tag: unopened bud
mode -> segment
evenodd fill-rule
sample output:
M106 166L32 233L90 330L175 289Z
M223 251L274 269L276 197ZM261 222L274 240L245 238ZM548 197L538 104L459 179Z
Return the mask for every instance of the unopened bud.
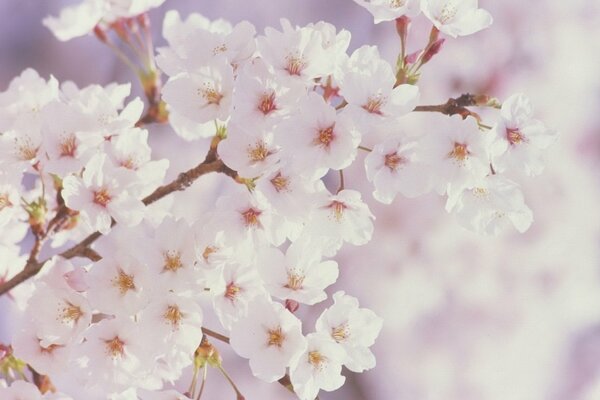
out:
M103 43L106 43L108 39L106 33L106 31L99 26L101 25L96 25L93 30L94 35Z
M285 308L291 312L291 313L295 313L299 308L299 304L297 301L289 299L286 299L285 302Z
M421 52L421 50L420 50L406 56L405 59L405 65L410 65L414 64L417 60L419 55Z
M444 37L434 42L427 50L423 56L422 60L422 64L426 64L428 62L440 51L442 46L445 41Z
M396 22L396 29L399 36L404 40L405 40L408 34L408 29L412 20L409 17L405 16L401 16L395 20Z

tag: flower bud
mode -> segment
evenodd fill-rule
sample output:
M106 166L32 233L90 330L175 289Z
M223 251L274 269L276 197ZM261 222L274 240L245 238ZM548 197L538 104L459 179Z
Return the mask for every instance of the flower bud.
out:
M428 48L423 56L421 64L425 64L431 60L441 49L442 46L445 41L443 38L436 41Z

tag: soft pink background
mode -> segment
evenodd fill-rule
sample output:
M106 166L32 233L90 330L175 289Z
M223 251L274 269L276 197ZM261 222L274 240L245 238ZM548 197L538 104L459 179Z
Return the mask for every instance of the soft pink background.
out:
M535 101L538 117L562 132L560 140L547 155L548 167L543 176L533 179L516 178L522 185L537 222L526 235L509 234L499 238L481 238L463 230L443 209L443 200L434 195L412 200L399 199L387 208L373 202L359 161L352 169L346 186L362 190L378 218L373 242L361 248L348 248L339 255L342 276L335 289L342 288L385 318L386 323L374 350L378 359L378 368L360 375L347 374L348 382L340 392L322 394L321 399L458 400L600 400L600 228L599 186L600 144L600 2L585 0L481 0L481 6L491 11L496 21L490 29L462 40L448 40L441 54L425 68L421 84L423 104L435 104L465 92L483 92L502 98L521 90ZM92 36L59 43L41 24L41 19L73 1L49 0L1 0L0 5L0 91L25 67L35 67L44 77L53 74L60 80L73 80L80 85L131 81L135 78ZM245 18L256 25L258 31L284 17L299 25L323 19L352 32L352 50L364 44L377 44L387 60L394 61L398 46L392 23L373 25L371 15L350 0L167 0L162 9L151 12L157 45L164 44L159 34L163 13L172 7L184 15L195 10L211 18L223 17L235 23ZM239 362L221 344L226 362L248 399L293 399L276 384L268 385L251 378L246 362ZM206 399L226 399L235 397L212 370ZM407 117L405 130L434 130L440 119L425 115ZM421 16L410 39L413 50L425 43L428 27ZM5 337L10 333L8 317L0 315L0 334ZM303 312L312 321L317 309ZM171 148L163 151L175 155L184 150ZM170 134L166 129L156 129L157 134ZM8 309L5 299L1 300L2 310Z

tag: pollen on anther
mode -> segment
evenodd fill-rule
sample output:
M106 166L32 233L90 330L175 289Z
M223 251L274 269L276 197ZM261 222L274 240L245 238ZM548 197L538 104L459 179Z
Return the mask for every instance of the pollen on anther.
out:
M248 156L251 161L256 162L264 161L271 153L264 142L264 141L260 140L255 143L255 146L248 146L247 150Z
M342 202L335 200L329 204L328 208L329 208L333 211L333 215L336 221L339 222L343 219L344 213L345 211L348 207Z
M468 148L468 144L455 142L453 146L453 148L448 155L450 158L454 158L455 160L459 162L463 162L469 157L470 153L469 149Z
M386 98L380 95L376 96L372 96L368 98L367 103L362 106L362 108L368 112L373 114L382 115L381 107L385 104L386 100Z
M348 327L346 323L345 323L333 328L332 327L331 334L332 338L337 342L339 343L345 341L349 336L349 331Z
M0 196L0 212L6 208L9 207L13 206L12 202L10 201L8 193L1 193Z
M326 362L326 357L321 354L320 352L316 351L310 351L308 354L308 360L311 365L317 369L322 369L324 365Z
M273 186L278 193L283 191L287 191L289 187L289 179L284 176L283 176L281 172L278 172L275 177L273 177L270 181Z
M106 207L110 202L112 198L111 194L109 193L108 189L104 188L101 188L93 192L93 202L98 205L102 207Z
M60 143L59 142L60 157L68 157L72 158L75 157L77 148L76 136L73 134L69 134L68 136L62 137Z
M330 145L335 138L334 127L333 125L328 127L318 130L316 138L313 140L313 144L329 150Z
M266 92L261 95L259 103L258 108L264 115L267 115L272 112L276 110L277 108L275 101L275 95L274 91L269 93Z
M104 341L106 346L106 350L108 355L114 358L124 355L124 352L125 342L118 337L119 336L115 336L113 339L107 340Z
M385 155L384 160L384 164L389 170L393 172L397 170L400 166L406 162L406 159L402 157L396 152L392 152Z
M183 317L183 314L177 305L169 305L163 315L164 319L174 327L178 327Z
M282 329L279 325L277 328L268 330L268 340L267 342L268 346L275 346L279 348L281 348L285 339L285 335L282 330Z
M246 227L251 227L255 228L260 226L260 220L259 218L262 213L260 210L257 210L253 208L249 208L241 213L244 223Z
M230 282L226 287L225 293L225 297L232 301L236 298L238 294L241 290L242 289L233 282Z
M63 321L69 322L74 321L76 324L83 315L81 308L67 301L65 305L61 310L60 317Z
M124 270L119 269L118 274L112 281L113 286L117 288L122 296L130 290L135 290L136 288L133 275L129 275L123 271Z
M525 141L525 137L524 137L519 129L513 129L507 128L506 131L506 137L509 143L514 146L515 145L519 144Z
M166 271L175 272L183 267L183 263L181 259L181 253L177 251L168 250L163 254L164 260L164 270Z

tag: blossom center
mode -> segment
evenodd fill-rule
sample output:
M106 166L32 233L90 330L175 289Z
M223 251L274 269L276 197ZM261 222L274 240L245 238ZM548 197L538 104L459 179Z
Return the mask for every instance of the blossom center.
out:
M249 157L251 161L256 162L264 161L268 156L272 154L267 147L263 140L261 140L256 142L254 146L248 146L247 152Z
M386 154L384 158L384 164L390 171L395 172L400 166L406 162L406 159L400 156L397 152L393 152L393 153Z
M326 357L321 354L320 352L316 351L310 351L308 354L308 360L311 365L317 369L322 370L326 361Z
M109 356L113 357L114 358L125 355L124 354L124 352L125 342L118 337L119 336L115 336L113 339L107 340L104 341L106 346L106 350Z
M177 305L168 305L167 309L163 315L164 318L175 327L178 327L183 317L183 315Z
M447 155L450 157L460 162L464 162L468 157L470 154L467 144L455 142L452 151Z
M214 246L206 246L202 254L202 256L204 259L207 263L210 256L210 255L218 251L218 248Z
M205 84L203 88L198 90L199 95L203 97L208 104L213 105L219 105L221 101L224 96L218 91L213 87L207 84Z
M69 136L63 137L59 144L60 157L67 157L74 158L77 147L76 138L74 134L70 134Z
M275 102L275 94L274 92L266 93L266 92L261 96L258 108L264 115L267 115L277 109Z
M35 158L37 154L38 148L34 146L29 137L15 139L16 151L18 157L23 161L27 161L31 160Z
M307 64L301 56L289 54L285 59L286 63L285 69L290 75L299 76Z
M296 291L302 289L303 284L305 277L303 274L299 273L294 270L290 271L288 271L288 280L285 286L283 287Z
M164 270L167 271L175 272L179 269L183 267L183 264L181 260L181 254L177 251L170 250L163 253L164 261Z
M118 289L121 295L125 294L131 290L135 290L136 288L133 275L129 275L120 268L118 274L112 281L113 285Z
M260 226L260 222L259 218L262 213L262 212L253 208L250 208L240 214L242 215L245 225L248 227L258 227Z
M281 348L285 339L285 335L282 330L280 326L276 327L278 328L268 330L268 340L267 342L268 346L275 346L279 348Z
M372 96L368 98L367 103L362 106L362 108L368 112L373 114L382 115L381 108L385 103L386 100L384 96L378 95L376 96Z
M486 188L477 187L472 189L472 192L474 196L480 198L484 198L488 196L489 192Z
M69 302L66 302L66 306L61 310L60 318L65 322L69 322L74 321L76 324L83 315L81 308Z
M329 127L319 130L316 138L314 139L313 144L314 144L323 148L329 149L331 143L335 137L334 129L334 125L329 126Z
M458 11L457 7L453 4L453 1L449 1L451 2L446 3L442 9L439 16L438 21L443 24L445 24L451 21L456 15Z
M238 294L241 290L242 289L233 282L230 282L226 287L225 293L225 297L232 301L236 298Z
M13 205L9 198L9 197L8 193L4 193L0 194L0 211L4 210L5 208L10 207Z
M507 128L506 131L506 137L510 144L512 145L516 145L525 141L525 137L522 134L519 129L514 128Z
M93 202L98 205L102 207L106 207L110 202L112 198L112 197L109 192L106 188L102 188L98 190L93 192Z
M280 173L282 172L278 172L276 176L270 180L271 183L274 187L277 192L287 191L289 188L289 179L285 177Z
M213 55L217 55L221 53L226 52L228 49L226 45L227 44L222 44L220 45L219 45L214 48L213 49Z
M344 341L348 338L350 334L349 329L347 323L344 323L336 327L332 328L331 333L332 338L337 342L339 343Z
M335 200L331 202L331 203L328 207L329 209L330 207L333 212L333 214L336 221L339 222L343 219L344 213L344 212L348 207L342 202Z
M406 0L390 0L390 7L393 8L399 8L405 5L406 4Z

